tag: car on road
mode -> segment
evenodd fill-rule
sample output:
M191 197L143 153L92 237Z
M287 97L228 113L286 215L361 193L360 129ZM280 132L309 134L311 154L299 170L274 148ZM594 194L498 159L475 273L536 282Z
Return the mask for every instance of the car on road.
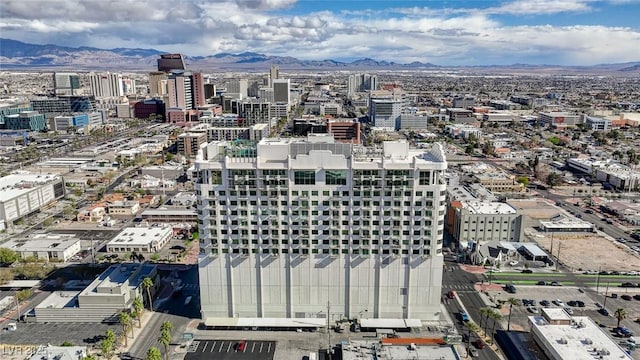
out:
M631 295L626 294L624 295L619 296L624 300L629 301L631 301L633 299Z
M506 284L504 288L506 292L510 293L514 293L514 295L517 291L516 287L515 286L511 284Z
M590 209L586 209L585 212L585 213L589 214L593 214L594 212L594 211Z
M553 281L549 284L552 286L561 286L563 285L559 282L557 281Z
M539 281L535 284L540 285L544 285L542 286L546 285L546 282L544 281Z
M478 357L479 355L478 351L476 351L478 350L472 347L470 347L469 346L468 351L472 358L473 357Z
M461 320L465 322L469 321L470 320L468 315L465 311L461 311L460 314Z
M577 217L575 218L582 218L583 217L582 214L577 213L575 216Z
M606 316L610 316L610 314L607 309L603 308L600 308L598 311L601 315Z
M483 349L484 347L484 341L481 339L477 339L474 343L476 347L477 348L479 349Z
M524 269L520 272L523 273L529 273L527 274L533 273L533 270L529 269Z
M635 286L636 285L631 282L624 282L619 286L626 288L630 288L635 287Z
M582 288L578 288L578 291L581 293L585 293L584 289Z

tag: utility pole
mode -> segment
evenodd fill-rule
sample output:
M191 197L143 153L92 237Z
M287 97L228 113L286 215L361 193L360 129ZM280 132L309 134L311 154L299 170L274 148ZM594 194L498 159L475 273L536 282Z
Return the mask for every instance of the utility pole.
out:
M603 308L606 309L607 294L608 292L609 282L607 282L606 290L605 291L603 304Z
M331 339L330 319L330 302L328 299L327 304L327 322L328 342L328 349L327 351L328 359L331 360L331 354L332 350Z
M599 266L598 275L597 273L596 288L596 293L600 292L599 291L599 282L600 278L601 266Z
M558 249L556 263L556 273L558 270L558 265L560 261L560 255L561 243L558 244Z

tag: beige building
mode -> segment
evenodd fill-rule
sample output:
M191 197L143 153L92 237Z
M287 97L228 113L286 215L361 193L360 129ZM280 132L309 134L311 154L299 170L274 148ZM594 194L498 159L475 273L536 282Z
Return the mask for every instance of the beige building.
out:
M475 177L476 181L485 187L485 188L494 193L516 193L525 192L525 185L516 181L516 176L500 172L488 172L486 173L476 174Z
M206 132L188 132L179 135L177 139L177 148L178 154L181 154L187 157L195 157L199 148L203 143L207 142L207 136Z
M107 252L123 253L134 252L154 253L162 249L169 241L173 234L171 226L165 226L147 227L131 227L123 229L118 235L107 244Z
M123 201L117 201L107 204L107 211L110 216L133 216L140 211L140 206L139 202L130 200Z
M77 221L81 222L85 222L96 223L101 222L105 219L106 215L106 208L101 205L94 205L80 211L77 216Z

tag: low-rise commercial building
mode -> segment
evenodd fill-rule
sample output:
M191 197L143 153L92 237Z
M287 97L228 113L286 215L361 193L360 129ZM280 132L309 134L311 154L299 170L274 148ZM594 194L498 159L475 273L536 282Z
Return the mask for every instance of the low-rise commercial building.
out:
M123 201L115 201L107 204L106 209L107 207L107 212L110 216L131 217L135 215L136 213L140 211L140 205L138 201L132 200L127 200Z
M179 135L177 139L177 153L189 157L195 157L200 146L206 142L207 142L207 136L206 132L187 132Z
M154 264L142 263L123 263L110 266L82 291L54 291L43 301L35 307L35 314L36 322L64 322L68 323L77 322L91 323L108 322L117 322L117 315L121 312L131 308L134 300L139 297L145 302L149 301L146 292L142 285L143 280L148 277L153 280L154 287L150 289L152 296L159 285L157 279L157 268Z
M525 191L525 187L524 184L517 182L515 175L508 174L501 172L495 172L493 173L484 173L475 175L476 181L485 187L485 188L494 193L520 193Z
M23 172L16 173L0 178L0 231L5 229L14 222L26 216L47 206L63 197L65 193L63 180L60 176L49 174L37 174Z
M567 112L542 112L538 114L538 119L540 123L550 126L552 128L559 128L574 127L582 122L581 116L577 114L571 114Z
M594 232L596 227L595 225L589 222L581 220L577 218L570 218L560 214L558 214L550 219L549 221L540 221L540 229L545 232Z
M155 253L162 249L169 241L172 235L172 229L167 226L155 226L151 227L131 227L123 229L120 233L107 244L107 252L125 253L132 252Z
M608 336L595 324L591 318L584 316L570 316L562 308L543 308L540 316L530 316L528 321L533 339L541 348L546 355L552 360L597 359L621 359L632 360L631 356Z
M44 261L60 261L65 262L69 260L75 255L81 251L81 240L77 238L72 234L36 234L27 239L10 240L2 244L2 247L10 249L18 253L23 259L32 258Z

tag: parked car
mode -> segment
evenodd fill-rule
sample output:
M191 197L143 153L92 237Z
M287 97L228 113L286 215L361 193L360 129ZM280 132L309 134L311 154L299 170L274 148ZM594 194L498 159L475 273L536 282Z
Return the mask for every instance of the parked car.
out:
M559 299L555 299L554 301L553 299L553 304L557 305L558 306L564 306L564 302L563 301Z
M553 281L549 284L552 286L561 286L563 285L559 282L557 281Z
M511 293L516 293L517 291L516 287L515 286L511 284L508 284L504 286L506 292Z
M569 307L565 307L564 310L567 314L572 315L573 315L574 311Z
M610 316L610 314L607 309L603 308L601 308L597 311L604 316Z
M484 343L482 339L477 339L474 343L477 348L479 349L483 349L484 347Z
M472 358L473 357L478 357L479 355L478 351L474 348L469 346L468 351Z
M524 269L520 272L523 273L533 273L533 270L529 269Z
M540 303L541 306L547 307L551 305L551 303L547 300L541 300Z
M636 285L631 282L624 282L619 286L626 288L627 288L636 287L634 286Z
M246 340L240 340L236 345L236 351L239 352L244 352L246 347Z
M533 314L535 314L539 313L538 309L535 307L528 307L527 310L528 311Z
M622 295L620 296L623 300L630 301L632 300L632 296L630 295L624 294L626 295Z
M546 282L544 281L539 281L535 284L540 285L546 285Z

